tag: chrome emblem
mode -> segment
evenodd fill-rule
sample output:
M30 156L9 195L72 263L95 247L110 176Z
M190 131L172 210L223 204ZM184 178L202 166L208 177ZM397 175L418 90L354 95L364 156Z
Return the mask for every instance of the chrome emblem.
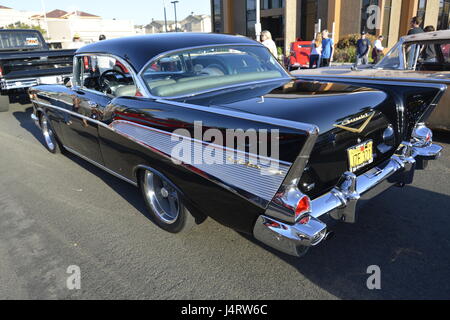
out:
M358 134L363 132L369 124L375 115L375 112L369 112L364 114L357 117L345 120L339 125L335 125L333 126L354 133L358 133ZM355 128L349 127L347 126L359 121L364 120L365 118L366 120L359 128Z

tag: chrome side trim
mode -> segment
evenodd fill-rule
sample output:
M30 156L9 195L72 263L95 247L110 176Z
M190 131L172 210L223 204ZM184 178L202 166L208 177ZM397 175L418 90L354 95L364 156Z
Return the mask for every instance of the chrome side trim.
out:
M177 165L181 165L205 177L211 178L215 181L219 181L221 185L236 192L244 191L246 199L261 205L267 204L273 197L279 188L292 164L250 154L197 140L181 136L123 120L113 121L110 126L117 133L134 140L142 145L163 155ZM204 159L197 157L211 152L220 159L219 163L206 163ZM181 145L187 148L190 154L179 157L172 151Z
M132 185L136 187L138 187L138 183L131 180L119 174L112 170L111 170L104 166L92 160L81 154L66 146L63 146L65 150L66 150L75 155L92 164L110 174Z
M61 111L88 121L104 127L110 129L110 127L109 126L102 122L91 118L72 111L46 103L32 99L31 102L35 103L35 104Z

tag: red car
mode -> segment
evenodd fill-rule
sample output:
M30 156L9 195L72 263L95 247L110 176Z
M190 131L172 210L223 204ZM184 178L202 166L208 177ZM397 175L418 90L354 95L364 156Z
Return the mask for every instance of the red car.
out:
M312 51L312 41L302 41L299 39L291 44L291 54L289 58L288 69L293 70L303 68L309 68L311 51Z

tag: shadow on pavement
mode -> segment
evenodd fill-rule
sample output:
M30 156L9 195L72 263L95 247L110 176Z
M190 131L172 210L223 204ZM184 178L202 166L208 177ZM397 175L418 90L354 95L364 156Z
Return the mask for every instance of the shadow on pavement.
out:
M29 107L22 111L15 111L12 113L19 123L21 127L30 133L45 147L45 142L42 134L40 130L31 119L31 115L33 111L33 107Z
M336 236L312 250L303 258L292 257L262 245L268 251L295 267L300 273L318 286L341 299L450 299L450 239L448 228L450 221L450 196L444 195L413 187L407 187L403 190L395 188L375 198L362 212L357 223L353 225L339 224L334 229ZM381 268L381 290L372 291L368 289L366 284L370 274L367 274L367 268L375 264ZM243 236L248 240L260 244L253 237Z

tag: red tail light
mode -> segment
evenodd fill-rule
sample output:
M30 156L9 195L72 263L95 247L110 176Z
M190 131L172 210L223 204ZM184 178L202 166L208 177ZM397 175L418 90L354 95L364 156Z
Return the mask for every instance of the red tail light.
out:
M3 75L3 69L1 65L0 67L0 77L4 76Z
M136 97L143 97L143 95L138 89L135 94Z
M298 203L297 206L296 210L295 215L296 220L306 214L311 212L311 202L309 197L307 196L303 196ZM308 216L301 219L300 223L304 224L307 224L309 221L310 216Z

